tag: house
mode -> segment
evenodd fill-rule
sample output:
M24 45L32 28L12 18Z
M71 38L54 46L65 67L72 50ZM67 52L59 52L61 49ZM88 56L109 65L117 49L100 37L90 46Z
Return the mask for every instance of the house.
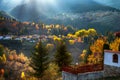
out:
M107 65L111 66L120 67L120 51L116 51L106 50L104 52L104 64Z
M37 42L35 40L30 40L29 42L33 43Z
M14 39L16 40L22 40L22 39L18 37L16 38Z
M3 36L0 36L0 40L3 39Z
M11 40L12 38L12 36L6 36L2 39L5 40Z
M116 76L120 75L119 70L120 72L120 51L114 51L108 50L104 50L104 64L100 64L86 65L75 67L70 66L64 67L63 66L62 72L62 76L63 80L93 80L101 78L113 76L113 75Z

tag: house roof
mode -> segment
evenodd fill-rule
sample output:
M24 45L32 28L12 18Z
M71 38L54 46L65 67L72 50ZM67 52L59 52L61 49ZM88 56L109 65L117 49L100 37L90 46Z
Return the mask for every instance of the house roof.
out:
M104 52L113 53L115 53L120 54L120 51L116 51L108 50L104 50Z

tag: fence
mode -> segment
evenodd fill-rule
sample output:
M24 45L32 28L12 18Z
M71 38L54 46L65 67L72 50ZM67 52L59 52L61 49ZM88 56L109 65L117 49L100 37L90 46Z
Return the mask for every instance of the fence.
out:
M94 64L92 65L77 66L70 66L64 67L63 66L62 71L68 72L74 74L84 73L89 72L102 71L103 69L103 64Z

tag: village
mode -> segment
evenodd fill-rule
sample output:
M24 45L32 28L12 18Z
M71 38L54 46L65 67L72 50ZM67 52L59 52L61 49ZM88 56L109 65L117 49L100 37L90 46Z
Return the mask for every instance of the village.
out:
M30 57L34 48L37 44L38 43L42 41L50 51L50 56L51 62L57 49L58 43L60 46L61 41L64 40L66 44L68 50L73 59L70 65L63 67L62 68L61 76L55 71L58 77L63 79L64 80L92 80L99 79L107 77L115 77L120 75L120 73L118 72L120 69L119 59L119 55L118 54L120 53L118 48L119 46L120 41L119 36L120 38L120 32L110 33L106 36L103 35L98 33L94 28L84 29L76 30L75 28L62 26L60 25L43 25L41 26L36 23L30 23L32 24L31 31L33 28L35 33L38 31L42 32L41 34L32 34L31 32L27 32L30 34L17 35L13 34L1 35L0 38L0 43L9 49L14 51L15 50L14 54L10 51L8 56L7 59L7 64L12 64L14 55L23 56L21 57L21 61L18 60L19 58L16 60L24 65L28 65L28 63L24 61L24 57L27 61ZM108 48L104 50L104 53L103 52L104 45L109 45L109 50ZM26 70L22 70L24 72L24 76L27 72ZM17 66L19 69L19 65L15 64L12 66ZM24 79L29 77L25 76L24 77ZM20 73L16 72L19 74L20 77ZM24 67L21 68L24 69ZM56 77L54 76L53 76L51 77ZM73 33L70 32L75 32ZM108 36L113 36L111 37ZM13 71L14 73L14 68Z
M0 40L13 40L24 41L25 40L29 42L34 42L32 43L39 41L41 39L47 40L45 39L49 38L51 38L45 35L41 35L41 36L36 34L34 35L24 35L20 36L10 35L0 36Z

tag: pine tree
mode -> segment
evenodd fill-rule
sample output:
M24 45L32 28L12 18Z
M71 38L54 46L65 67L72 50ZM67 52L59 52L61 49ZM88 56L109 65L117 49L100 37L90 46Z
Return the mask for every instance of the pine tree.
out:
M30 66L32 67L34 71L33 75L39 79L43 80L42 79L42 78L44 75L45 69L46 71L49 65L49 62L48 51L45 45L40 41L35 47L34 52L32 54Z
M56 54L54 56L55 60L54 60L57 65L59 66L61 72L63 66L67 66L71 64L72 60L71 54L67 51L67 48L65 42L62 41L58 44Z

